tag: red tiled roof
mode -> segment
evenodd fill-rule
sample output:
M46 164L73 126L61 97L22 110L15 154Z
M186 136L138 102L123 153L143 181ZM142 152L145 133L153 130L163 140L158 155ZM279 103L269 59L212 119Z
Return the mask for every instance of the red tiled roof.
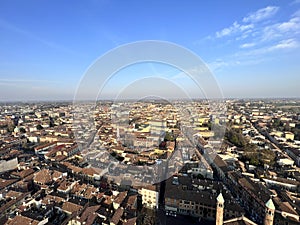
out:
M69 202L64 202L62 208L62 210L68 213L72 214L74 212L79 212L82 208L83 210L83 207L79 205Z
M44 169L40 171L35 174L34 179L35 182L41 184L47 184L51 182L52 180L52 178L50 170L46 169Z
M36 220L33 220L33 219L20 215L15 216L12 220L8 220L6 223L6 225L36 225L40 222Z

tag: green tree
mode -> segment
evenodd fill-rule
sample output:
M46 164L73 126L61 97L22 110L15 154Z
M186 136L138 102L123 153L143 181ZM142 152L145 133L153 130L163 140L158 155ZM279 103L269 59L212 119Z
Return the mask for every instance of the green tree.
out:
M45 128L40 124L39 123L36 127L37 130L43 130Z
M39 124L36 126L37 130L42 130L43 128L43 126Z
M243 135L240 130L228 129L227 129L225 134L225 138L230 142L236 146L239 147L245 147L247 145L247 141L245 137Z
M7 126L7 131L9 132L13 132L15 128L15 125L13 123L9 123Z
M26 129L24 127L20 127L19 132L22 133L26 133Z
M173 134L172 134L168 132L166 132L164 139L166 141L174 141L174 139Z

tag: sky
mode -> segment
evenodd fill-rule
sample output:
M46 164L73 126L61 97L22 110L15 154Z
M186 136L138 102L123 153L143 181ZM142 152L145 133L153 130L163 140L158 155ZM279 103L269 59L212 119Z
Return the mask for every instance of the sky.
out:
M202 1L144 1L132 0L128 1L98 0L75 1L55 0L50 1L42 0L1 0L0 5L0 101L55 100L72 100L83 78L96 60L104 56L107 52L129 43L146 40L154 40L170 42L183 47L198 55L211 72L224 96L231 98L255 98L300 97L299 81L300 83L300 0L285 1L254 0ZM162 97L171 95L177 97L176 93L183 92L190 96L199 96L201 91L193 84L193 80L179 69L172 66L154 62L145 62L127 66L117 71L98 93L98 98L109 98L122 95L128 97L137 95L134 90L142 96L144 87L153 86L154 94ZM99 76L102 76L100 68Z

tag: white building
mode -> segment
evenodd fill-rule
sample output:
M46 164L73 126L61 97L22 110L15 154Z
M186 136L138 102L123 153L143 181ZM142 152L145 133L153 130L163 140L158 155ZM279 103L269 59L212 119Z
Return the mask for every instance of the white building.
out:
M144 187L140 189L139 189L138 193L142 195L142 203L146 208L157 209L158 207L159 193L158 186L153 185L149 185L149 186Z
M15 169L16 167L17 169L18 163L18 159L16 158L14 158L10 160L5 161L7 160L1 160L0 163L0 172L3 172Z

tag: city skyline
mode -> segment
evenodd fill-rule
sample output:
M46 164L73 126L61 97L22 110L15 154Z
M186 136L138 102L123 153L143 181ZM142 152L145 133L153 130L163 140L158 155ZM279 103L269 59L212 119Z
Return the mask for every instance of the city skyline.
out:
M300 69L299 62L300 2L296 0L285 2L254 1L207 2L199 3L195 1L188 4L167 1L162 3L154 2L143 3L136 1L128 3L113 1L89 1L84 3L74 2L72 6L65 2L41 2L31 1L14 3L2 2L0 9L0 50L0 87L0 101L51 100L72 100L81 78L94 61L109 50L128 43L144 40L157 40L171 42L182 46L197 54L207 65L214 75L223 93L225 98L253 98L300 97L297 84L300 80L298 73ZM168 80L176 84L185 84L185 90L191 90L191 97L193 88L189 78L175 67L150 62L127 67L115 74L106 87L107 91L103 94L103 98L109 98L123 88L137 80L153 76Z

